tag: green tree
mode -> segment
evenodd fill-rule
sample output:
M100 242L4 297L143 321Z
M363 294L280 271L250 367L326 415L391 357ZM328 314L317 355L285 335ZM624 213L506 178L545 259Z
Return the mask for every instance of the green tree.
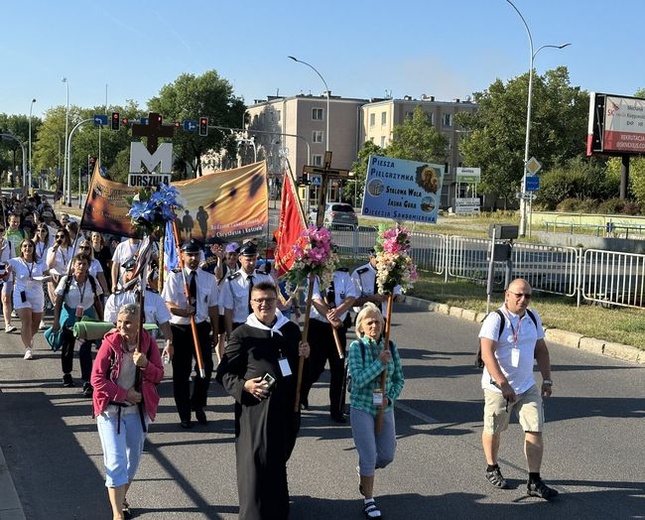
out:
M15 136L15 139L8 137L3 137L0 141L0 173L3 174L8 171L17 172L22 172L23 166L23 145L25 154L24 161L25 167L28 168L28 116L0 114L0 133ZM21 182L21 177L14 177L14 186Z
M149 100L149 110L162 114L165 121L197 120L201 117L209 117L209 127L218 126L224 128L239 128L246 108L242 99L233 95L233 88L229 82L218 75L216 71L210 70L199 76L188 74L182 74L171 84L163 86L157 96ZM184 169L179 173L182 178L187 178L189 169L201 175L203 157L211 150L226 149L235 157L235 139L231 137L230 131L211 128L207 137L199 136L197 132L185 132L180 128L173 139L173 151L176 157L175 165Z
M446 160L448 141L447 137L437 131L430 121L427 114L417 105L411 117L405 117L403 124L394 126L392 140L386 149L386 155L392 157L406 160L444 164Z
M456 120L467 132L467 136L460 143L460 152L464 159L464 164L482 167L482 181L478 188L481 193L493 194L503 198L508 202L520 188L524 169L524 155L526 131L526 116L529 73L504 82L498 79L486 91L474 93L473 98L478 106L477 112L456 114ZM533 74L532 110L529 154L537 158L545 170L565 164L568 159L584 154L586 137L588 106L588 93L570 85L567 67L559 67L542 75Z
M354 174L352 178L354 182L348 182L343 185L343 200L350 201L358 207L361 207L368 167L369 155L386 155L385 150L371 141L366 141L359 152L357 159L352 165L351 172ZM357 193L357 199L354 203L354 193Z

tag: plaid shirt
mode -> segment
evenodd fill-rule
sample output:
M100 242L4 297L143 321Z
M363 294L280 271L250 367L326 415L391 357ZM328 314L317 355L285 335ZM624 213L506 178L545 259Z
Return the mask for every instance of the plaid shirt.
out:
M351 382L350 402L352 407L365 411L376 417L379 407L373 404L373 393L381 386L381 374L385 367L379 359L378 355L384 346L382 338L378 344L365 336L363 338L352 342L349 349L348 365ZM404 378L398 351L392 342L392 358L387 365L386 384L385 395L389 401L386 411L392 410L394 401L399 397L404 385Z

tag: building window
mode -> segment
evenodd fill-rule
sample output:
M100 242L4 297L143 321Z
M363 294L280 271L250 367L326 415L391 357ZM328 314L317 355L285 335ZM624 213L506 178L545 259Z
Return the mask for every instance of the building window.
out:
M281 111L279 110L276 111L277 117L277 121L280 122L281 120Z
M442 126L447 127L451 127L452 125L452 114L447 113L443 113L445 114L442 114Z
M413 112L408 112L410 111L406 112L405 111L404 119L408 119L412 120L413 116Z
M375 114L371 112L369 121L370 127L376 126L375 125Z
M314 166L322 166L323 164L323 155L318 154L314 154L313 156L312 154L312 162Z
M429 124L433 126L434 126L435 122L434 121L434 113L432 112L426 114L428 119Z
M324 117L324 113L322 108L313 108L312 111L312 120L318 120L322 121Z
M387 144L385 136L381 136L380 141L380 146L381 148L385 148Z
M382 112L381 115L381 125L386 125L387 123L387 112Z
M313 131L312 134L312 142L315 143L322 143L323 141L324 132L322 131Z

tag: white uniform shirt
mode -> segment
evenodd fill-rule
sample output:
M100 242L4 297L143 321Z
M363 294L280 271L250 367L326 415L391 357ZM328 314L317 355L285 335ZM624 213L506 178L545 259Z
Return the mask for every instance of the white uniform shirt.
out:
M535 384L534 369L534 357L535 345L538 340L544 338L544 330L540 319L536 312L532 311L537 323L537 328L526 312L521 318L516 314L512 313L503 305L500 309L505 317L505 321L501 336L498 341L500 326L500 319L496 312L491 312L483 322L479 334L479 338L487 338L499 343L494 353L502 371L516 394L524 393ZM483 389L495 391L502 393L500 389L491 383L491 376L485 367L481 379ZM516 344L519 351L519 361L515 368L512 363L512 350Z
M196 274L197 296L195 318L195 323L201 323L209 318L209 308L218 306L218 286L215 276L201 269L196 269ZM185 291L184 280L181 271L172 271L164 284L162 295L164 301L171 302L181 309L187 309L188 303ZM170 323L175 324L190 325L190 317L181 317L171 313ZM186 278L186 284L190 284L190 271L185 268Z
M144 309L144 319L145 323L149 323L160 324L170 322L172 316L160 294L147 289L145 294ZM119 308L124 304L138 303L138 297L136 293L132 291L122 292L124 293L111 294L105 303L104 316L104 321L116 322Z
M371 296L375 294L374 288L377 272L370 262L358 268L352 272L351 277L359 292L358 298L367 296ZM401 285L394 286L393 294L398 295L402 294ZM382 312L384 316L387 314L387 310L383 304L382 307ZM359 307L354 307L354 312L358 312L362 309Z
M221 305L226 309L233 311L232 318L233 323L244 323L249 315L249 284L248 277L253 275L253 285L263 282L268 282L274 285L276 284L271 276L256 270L249 276L242 268L235 273L227 277L222 286Z
M334 305L337 308L346 298L350 297L355 298L359 296L359 292L347 271L340 271L338 270L333 273L333 281L335 298ZM320 314L314 305L311 305L310 318L316 319L320 321L328 323L327 317ZM313 299L319 299L326 301L319 287L319 279L317 276L314 283L313 295ZM348 311L346 311L338 318L342 321L346 318Z
M54 262L53 266L49 268L51 274L58 275L63 275L67 274L68 265L71 260L73 253L72 247L58 247L54 252L54 246L53 246L47 250L47 264L49 264L52 256L54 257Z

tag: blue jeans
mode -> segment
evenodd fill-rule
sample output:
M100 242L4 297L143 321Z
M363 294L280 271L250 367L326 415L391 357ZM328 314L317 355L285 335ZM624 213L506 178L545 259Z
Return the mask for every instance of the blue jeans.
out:
M376 468L384 468L393 461L397 444L396 439L394 414L391 410L384 412L380 435L375 433L376 418L369 413L362 410L351 407L350 412L351 429L355 445L359 458L359 466L360 476L373 477Z
M117 435L117 412L112 410L115 406L111 406L97 417L97 425L104 456L104 463L106 474L106 487L120 487L132 481L136 473L144 447L145 433L142 428L138 407L134 407L126 413L126 409L121 409L121 418L120 433Z

